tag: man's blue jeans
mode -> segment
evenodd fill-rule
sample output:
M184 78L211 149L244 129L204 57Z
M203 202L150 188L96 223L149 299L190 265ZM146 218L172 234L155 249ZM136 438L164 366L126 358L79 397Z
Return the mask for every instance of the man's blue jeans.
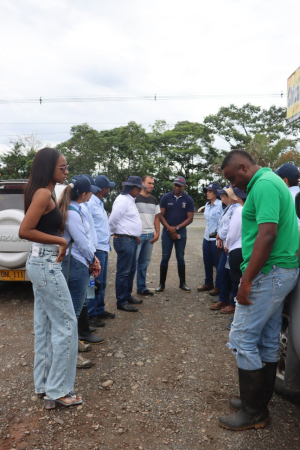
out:
M279 338L282 322L282 312L284 304L284 299L295 286L297 282L299 269L284 269L273 265L273 269L266 275L261 272L253 279L249 300L253 303L249 305L236 304L235 314L229 337L230 342L227 345L236 355L238 367L245 370L256 370L262 368L262 362L277 362L279 353Z
M153 239L154 233L149 233L147 234L142 234L140 237L140 243L137 248L137 291L140 292L147 290L146 281L146 275L147 269L150 263L153 249L153 244L149 242Z
M218 268L218 255L217 251L216 240L210 241L203 239L203 257L205 269L205 284L208 285L212 285L213 283L213 266L215 266L217 270ZM215 286L217 287L218 285L217 278L216 281Z
M101 267L101 271L97 279L100 283L100 287L99 292L94 299L90 299L88 305L88 309L89 317L93 317L101 315L105 312L105 293L107 281L108 254L108 252L104 251L96 251L95 255L99 260Z
M117 269L116 274L115 285L117 304L119 306L125 303L127 303L131 295L133 286L133 282L136 270L136 254L138 243L136 237L118 236L114 236L113 241L114 248L117 254Z
M71 255L70 265L69 282L69 288L74 308L75 313L77 318L79 317L83 307L86 297L89 280L89 271L88 267L78 260ZM62 263L62 271L65 277L67 277L67 272L68 256L65 257Z
M165 228L163 228L161 240L162 248L162 257L160 265L162 267L168 267L168 263L172 253L173 245L175 246L176 257L178 266L184 266L185 264L184 256L186 243L186 229L182 229L177 233L181 235L180 239L173 240Z

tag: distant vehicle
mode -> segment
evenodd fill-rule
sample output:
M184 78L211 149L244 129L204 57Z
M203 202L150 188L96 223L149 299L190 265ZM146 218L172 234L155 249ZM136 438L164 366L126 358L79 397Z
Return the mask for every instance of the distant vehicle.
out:
M283 321L280 336L280 350L279 361L275 386L275 392L284 396L295 402L300 403L300 276L298 282L294 290L290 293L285 302L283 313ZM298 192L295 200L297 216L300 218L300 196ZM300 264L300 250L298 253L298 260Z
M6 180L0 181L0 281L29 281L26 271L25 265L32 242L19 238L18 234L20 225L24 217L24 190L27 180L21 179L19 180ZM66 186L57 184L55 188L55 195L57 199L59 198L65 187Z

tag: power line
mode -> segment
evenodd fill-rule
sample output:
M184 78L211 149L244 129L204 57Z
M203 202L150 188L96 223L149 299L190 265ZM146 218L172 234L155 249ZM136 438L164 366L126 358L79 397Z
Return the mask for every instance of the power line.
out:
M147 95L119 96L103 96L81 97L69 96L71 97L46 97L38 96L40 97L17 98L0 98L0 104L17 103L29 103L33 104L56 103L80 103L91 102L89 103L98 102L117 102L140 101L156 101L179 100L197 100L233 98L235 99L242 98L279 98L286 97L286 93L280 92L281 93L258 94L180 94L158 95L157 94Z

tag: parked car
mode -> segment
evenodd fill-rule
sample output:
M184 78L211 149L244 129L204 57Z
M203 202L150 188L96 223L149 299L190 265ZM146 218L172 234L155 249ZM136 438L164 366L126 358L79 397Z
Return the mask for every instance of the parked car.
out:
M20 238L18 234L20 225L24 216L24 190L27 180L19 179L21 180L6 180L0 181L0 281L29 281L26 271L25 266L29 251L31 246L31 242ZM58 184L55 188L55 195L57 200L66 186Z
M285 302L283 313L283 321L280 336L280 353L275 388L275 392L284 396L295 402L300 403L300 276L298 282L294 290L290 293ZM295 200L296 204L296 212L298 217L300 218L300 193L298 193ZM300 249L298 255L299 266L300 264Z

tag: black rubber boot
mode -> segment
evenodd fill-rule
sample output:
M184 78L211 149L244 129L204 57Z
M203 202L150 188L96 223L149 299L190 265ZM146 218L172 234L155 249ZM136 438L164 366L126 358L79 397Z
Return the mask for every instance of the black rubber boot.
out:
M239 369L239 376L240 394L242 406L240 410L228 416L219 418L219 425L224 428L235 431L240 431L252 428L256 429L265 427L269 419L269 413L267 408L268 398L265 394L266 382L266 364L263 368L256 370L250 371Z
M185 265L181 265L183 266L178 266L178 272L180 283L179 288L184 291L188 293L192 291L191 290L185 283Z
M165 283L167 275L168 267L169 266L160 266L160 284L155 290L155 292L163 292L165 288Z
M80 316L78 318L78 336L79 340L84 342L85 343L96 344L100 344L104 342L104 339L93 335L90 331L89 324L88 309L85 305L82 309Z
M276 379L276 374L278 362L265 362L267 363L262 363L266 365L265 372L265 387L264 391L265 399L267 403L268 404L271 399L274 389L274 387ZM229 402L230 407L233 411L237 411L242 408L242 403L240 399L236 398L232 398Z

